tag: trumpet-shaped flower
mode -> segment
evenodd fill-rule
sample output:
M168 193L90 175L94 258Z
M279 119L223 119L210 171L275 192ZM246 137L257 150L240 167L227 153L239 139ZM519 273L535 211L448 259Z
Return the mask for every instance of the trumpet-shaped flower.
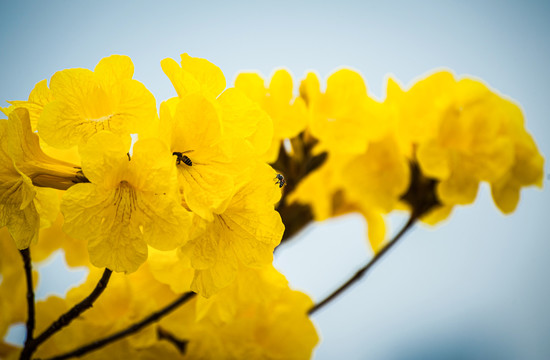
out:
M388 79L385 104L389 106L394 114L395 133L402 152L410 158L414 157L414 148L417 144L425 142L436 137L440 122L455 99L456 82L451 72L445 71L439 71L417 82L408 91L403 91L398 83L391 78Z
M191 266L196 270L191 289L207 297L230 283L236 275L239 263L252 267L263 266L271 263L273 259L273 250L280 242L284 229L279 213L273 209L280 195L279 188L272 183L275 173L270 167L264 164L258 164L251 180L241 185L224 212L215 215L213 221L207 224L205 232L193 241L194 248L191 259Z
M251 148L249 152L259 155L262 160L265 154L271 146L274 138L274 125L272 120L268 114L260 108L258 104L248 98L244 93L235 88L231 88L224 91L218 98L216 104L219 106L224 135L238 142L243 138Z
M2 310L0 313L0 337L4 338L10 325L17 322L22 322L27 318L25 301L14 301L14 299L24 299L26 292L25 274L22 270L23 264L21 256L9 234L5 229L0 229L0 263L0 276L2 280L0 283L0 306ZM0 350L0 357L2 352Z
M45 79L36 84L29 96L27 101L7 101L11 104L10 109L12 108L25 107L29 112L31 127L33 131L37 129L37 124L43 109L45 105L53 101L53 97L51 92L47 85L47 80Z
M269 147L263 157L267 162L272 163L276 161L281 143L281 140L294 137L306 128L307 120L307 111L304 100L299 97L295 98L293 94L293 83L291 75L288 71L282 69L276 71L272 77L268 87L266 88L263 80L259 74L255 73L240 73L235 80L235 88L242 91L252 100L258 103L269 115L273 121L274 135Z
M7 101L12 105L8 108L2 110L7 114L17 108L26 108L29 112L31 127L33 132L37 130L38 121L45 106L53 101L53 95L47 84L47 80L43 80L35 85L29 96L27 101ZM66 149L62 149L51 146L45 142L41 137L40 140L40 146L44 153L51 157L64 160L80 166L80 158L78 154L78 150L76 146Z
M456 92L463 91L465 97L456 96L455 104L447 110L440 120L439 128L435 138L429 140L419 144L417 155L423 173L430 177L441 179L437 189L438 196L444 204L467 204L473 202L476 196L479 181L493 181L501 177L504 172L510 167L513 161L513 144L508 136L500 136L502 123L500 119L499 108L494 102L496 98L489 90L478 83L468 80L461 80L456 86Z
M234 88L224 90L226 86L226 80L221 70L215 65L205 59L192 57L187 54L181 54L181 66L171 58L164 59L161 63L163 70L171 81L180 99L184 99L187 95L201 95L211 101L216 108L222 125L224 136L234 139L245 139L252 149L248 150L262 155L269 148L273 134L273 124L268 115L254 102L249 100L244 93Z
M98 132L104 130L110 131L119 135L127 135L150 129L157 119L155 100L152 94L139 82L132 79L134 69L132 62L128 56L113 55L101 60L93 71L79 68L63 70L54 74L50 81L52 101L45 105L38 122L38 131L41 137L51 146L62 148L67 148L84 143L93 135Z
M181 100L175 99L161 104L161 130L173 156L173 163L177 169L178 178L184 203L188 208L204 219L212 220L214 213L223 213L236 189L235 183L249 167L250 152L243 139L224 137L219 108L213 101L199 93L184 96Z
M280 191L273 181L275 173L267 164L258 164L254 169L252 178L248 181L241 183L224 212L214 215L211 222L198 218L193 227L204 229L183 247L167 256L153 256L152 267L153 273L158 280L170 285L174 291L185 291L191 289L207 298L229 284L234 280L240 265L255 267L266 266L272 262L274 249L280 242L284 229L279 213L273 209L280 196Z
M78 184L70 188L64 195L61 206L65 219L64 230L72 237L88 241L88 247L92 264L99 267L107 267L115 271L133 272L147 259L147 244L162 250L174 249L185 242L189 233L190 214L179 205L173 159L163 143L155 139L140 140L135 144L132 158L127 154L130 144L108 132L102 132L89 139L89 143L81 149L83 171L90 183Z
M519 198L519 190L522 186L541 184L543 159L539 153L530 135L525 131L522 113L516 105L494 93L481 82L465 78L457 81L450 72L438 72L417 83L409 91L403 92L394 81L389 83L387 103L395 109L397 119L396 135L400 142L402 150L413 160L417 161L424 176L438 180L436 190L437 196L443 207L431 214L427 220L432 223L442 219L450 213L453 205L460 204L469 204L475 200L480 181L485 181L491 184L493 197L498 207L504 212L511 212L515 207Z
M371 143L367 151L353 158L347 163L342 171L342 181L351 199L357 199L356 202L362 203L362 208L373 209L386 213L394 209L401 195L405 193L409 184L410 176L408 160L401 153L393 137L387 137L380 141Z
M272 267L271 265L263 269L240 268L236 282L209 299L198 297L195 301L197 307L187 307L176 312L172 318L162 319L160 327L187 340L185 359L309 359L318 340L314 326L307 316L307 311L313 304L307 295L290 289L285 278Z
M92 308L83 313L76 319L72 321L69 327L59 332L49 339L37 349L37 356L44 358L58 355L89 343L93 339L98 339L123 329L162 307L172 300L175 296L166 285L161 284L152 277L146 264L137 271L129 275L112 273L107 289L95 303ZM85 355L83 359L125 358L140 359L151 359L158 358L177 359L181 357L176 347L165 341L158 341L157 326L151 325L137 333L117 341L110 345ZM42 331L60 316L92 291L101 275L101 270L92 268L87 280L84 284L70 290L65 299L53 296L37 303L37 331Z
M22 108L18 108L9 112L9 120L0 120L0 226L7 226L19 249L27 248L31 242L37 240L38 228L49 226L56 219L59 203L57 192L44 186L49 186L64 189L72 185L78 180L77 169L69 164L52 158L44 154L39 145L38 137L31 129L28 110Z
M59 212L56 220L50 227L42 228L39 233L39 237L40 241L35 245L31 247L32 257L33 261L41 261L46 259L56 250L62 249L64 254L65 260L68 266L73 267L90 266L87 244L83 241L75 239L67 235L62 229L64 220L61 212Z
M401 196L405 191L409 181L409 173L408 164L405 158L398 150L393 139L389 137L380 141L371 143L364 154L356 155L335 154L330 156L324 164L301 181L296 190L289 194L288 199L290 203L297 202L309 206L316 221L320 221L345 214L356 212L360 213L368 223L368 232L367 237L374 251L379 250L385 239L385 225L382 214L387 213L395 208Z
M517 105L514 104L507 100L501 99L500 106L503 111L505 122L503 125L503 132L507 134L513 143L514 157L512 166L499 178L491 182L491 188L493 199L500 210L505 213L509 213L515 210L519 200L521 187L535 185L542 187L544 158L540 153L532 137L527 132L524 127L522 114Z
M179 97L182 98L187 95L198 92L210 98L216 98L226 88L226 81L221 69L212 63L205 59L192 57L185 53L181 55L181 67L175 60L168 58L161 61L161 66L164 72L172 83Z
M314 80L314 75L309 75L302 88L302 92L307 100L310 111L310 129L313 136L321 141L321 145L334 153L359 154L365 152L370 141L380 140L389 130L388 113L383 105L368 97L366 86L360 74L348 69L342 69L332 74L327 80L326 92L322 93L314 86L319 82Z
M154 277L161 283L169 285L172 291L176 293L183 293L191 290L191 286L194 276L194 270L191 266L191 259L194 246L190 243L187 244L175 250L169 251L159 251L154 249L150 249L148 261L149 266Z
M302 204L309 205L316 221L323 221L335 215L336 210L334 200L337 193L342 191L343 186L341 176L344 165L350 160L350 156L342 155L331 156L331 155L321 167L307 176L300 182L295 190L289 194L288 199L289 203L297 202Z

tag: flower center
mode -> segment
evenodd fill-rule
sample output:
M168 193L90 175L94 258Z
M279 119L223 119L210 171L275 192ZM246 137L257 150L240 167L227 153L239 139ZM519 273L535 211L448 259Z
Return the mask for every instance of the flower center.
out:
M133 211L137 209L137 197L135 189L126 181L121 181L118 187L115 192L113 205L115 208L115 217L122 222L126 222L130 220Z

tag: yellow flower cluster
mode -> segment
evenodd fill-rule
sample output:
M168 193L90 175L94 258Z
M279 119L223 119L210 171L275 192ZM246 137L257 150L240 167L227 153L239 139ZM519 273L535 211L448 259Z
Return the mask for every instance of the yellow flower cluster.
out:
M411 89L405 92L393 80L389 80L387 102L397 114L396 132L402 151L417 161L424 175L437 180L436 195L443 205L439 216L431 219L437 221L448 214L453 205L470 203L474 202L480 181L489 182L495 203L502 212L510 213L517 207L521 187L532 185L542 186L543 170L543 159L532 138L525 129L523 115L518 106L511 101L496 94L479 81L466 78L456 80L450 72L440 72L432 75L414 85Z
M525 131L523 116L517 105L496 93L479 81L467 78L457 79L447 71L431 74L404 92L393 79L388 79L387 94L384 101L378 101L368 94L364 80L356 71L341 69L328 77L325 90L321 91L320 80L311 72L301 82L299 95L291 97L292 82L289 73L281 69L274 74L269 85L262 88L260 77L253 73L239 74L235 87L241 89L258 102L273 119L285 119L274 123L274 134L282 134L290 128L283 121L289 121L300 128L293 128L291 146L286 152L292 161L278 161L273 164L295 186L286 201L310 206L313 219L320 220L350 212L362 213L368 223L369 239L374 251L379 250L386 236L383 215L393 210L407 208L424 221L433 224L447 217L454 206L474 202L480 181L490 183L494 201L501 211L508 213L514 210L518 202L521 186L542 185L543 159L530 135ZM308 171L308 163L324 152L328 154L326 161L313 171ZM289 212L289 219L283 219L287 229L295 213ZM275 146L281 146L278 138Z
M271 183L276 173L259 159L258 150L264 151L272 136L272 121L257 105L235 89L225 89L225 79L219 68L203 59L192 58L184 53L181 67L171 59L163 60L162 66L178 92L178 97L163 102L158 117L153 95L140 83L132 78L134 65L127 56L112 56L101 60L93 72L85 69L69 69L58 72L51 78L49 89L43 81L37 85L27 102L18 101L5 111L10 119L1 122L3 143L2 152L3 201L2 225L6 224L20 249L28 247L38 233L40 217L47 227L57 216L55 191L44 186L65 190L60 207L64 217L63 230L71 237L87 241L92 264L121 272L133 272L146 261L149 247L164 251L191 247L190 263L195 272L194 290L207 294L214 292L213 288L226 286L234 276L240 263L255 266L270 265L274 248L279 242L284 228L274 206L281 192ZM75 165L47 157L41 147L41 140L49 151L70 148L68 157ZM211 272L223 274L228 280L220 281ZM137 135L139 140L132 145L131 134ZM47 192L48 201L41 201L43 192ZM33 122L38 131L32 131Z
M205 297L212 297L222 289L240 281L241 273L271 270L274 249L280 242L284 229L279 213L274 208L281 195L281 189L273 183L277 173L260 158L271 145L273 134L272 120L257 104L236 88L226 89L225 79L220 69L208 61L183 54L180 65L169 58L160 63L179 95L162 103L158 115L154 97L142 84L133 79L133 64L127 56L111 56L101 60L94 70L70 69L56 72L47 86L46 81L38 83L27 101L12 101L12 106L3 110L9 119L0 120L1 149L0 154L0 226L6 226L18 249L24 249L36 243L41 227L38 257L62 246L70 265L88 264L87 255L92 266L130 274L149 266L146 262L150 252L155 276L147 286L149 291L159 286L169 290L168 283L179 293L192 290ZM315 331L305 314L310 302L306 295L286 295L276 299L278 306L299 310L310 334L303 357L308 357L316 342ZM104 316L89 318L98 322L97 335L117 329ZM50 299L46 307L60 309L70 309L73 296L66 299ZM139 315L145 315L159 303L142 296ZM122 288L113 298L113 315L128 295ZM263 314L258 311L256 317L257 327L270 328ZM14 319L3 319L2 327L22 318L14 312ZM82 254L82 249L72 238L87 243L87 254ZM257 290L270 287L269 282L257 280ZM9 278L13 264L2 270L2 277ZM79 288L77 299L89 290L89 286ZM143 281L137 275L123 281ZM280 287L291 293L286 282ZM69 350L58 345L56 352ZM246 313L249 305L239 304ZM62 341L65 347L73 342ZM149 342L157 341L156 334Z
M284 277L271 266L275 247L313 220L321 220L351 212L360 212L368 223L368 238L375 252L383 247L385 236L384 215L396 209L408 209L414 217L434 224L448 216L454 206L473 202L481 180L490 184L495 204L505 213L515 210L522 186L541 185L543 160L531 136L526 132L520 108L476 80L455 77L447 71L432 74L405 91L390 78L384 102L371 97L360 74L347 68L334 72L323 86L314 72L304 77L296 94L293 78L286 70L276 70L267 86L257 73L240 73L230 89L221 70L206 60L183 54L179 63L169 58L160 62L163 70L174 86L177 96L160 103L158 113L155 97L133 77L134 68L130 57L115 55L102 59L94 69L66 69L37 84L26 101L13 101L3 111L8 118L0 121L0 228L1 259L0 307L11 310L0 313L0 334L4 335L10 324L26 319L22 304L5 301L12 296L24 297L21 264L16 249L32 248L34 262L44 259L61 247L70 266L86 265L92 270L86 283L72 290L65 299L52 297L38 304L38 330L43 329L89 293L101 267L116 271L102 299L71 324L72 331L61 331L40 346L36 354L44 358L72 350L77 345L122 329L152 312L180 294L192 290L200 295L154 326L86 356L91 359L104 356L142 358L308 359L319 338L306 312L313 306L308 296L290 289ZM1 343L0 356L16 357L20 349ZM179 348L162 339L181 339Z

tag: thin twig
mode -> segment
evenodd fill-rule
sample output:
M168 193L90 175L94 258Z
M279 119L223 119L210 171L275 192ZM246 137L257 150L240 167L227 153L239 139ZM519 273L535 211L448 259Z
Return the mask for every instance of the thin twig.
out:
M111 269L105 268L104 273L92 292L87 297L77 304L67 312L62 315L29 344L31 353L41 344L64 327L70 324L71 321L82 314L83 312L92 307L94 303L106 288L112 273Z
M312 307L308 312L309 315L311 315L328 303L334 299L357 281L369 271L383 256L386 253L399 241L406 232L406 231L410 229L418 217L412 214L404 226L394 238L379 252L362 268L352 277L345 283L323 300L317 304Z
M171 333L165 330L158 326L157 331L157 335L159 339L168 341L174 345L182 355L185 354L188 342L188 340L182 340L177 338Z
M70 352L47 359L50 360L61 360L73 357L79 357L89 352L91 352L111 343L131 334L135 333L144 327L152 323L157 321L191 299L196 295L194 292L187 292L162 309L152 314L140 321L130 326L125 329L104 338L83 346Z
M33 286L31 257L29 248L25 249L19 251L23 259L24 265L24 269L26 278L27 294L27 313L26 332L25 349L32 342L33 338L33 334L35 326L35 298ZM24 351L23 350L19 358L23 360L29 359L31 354Z

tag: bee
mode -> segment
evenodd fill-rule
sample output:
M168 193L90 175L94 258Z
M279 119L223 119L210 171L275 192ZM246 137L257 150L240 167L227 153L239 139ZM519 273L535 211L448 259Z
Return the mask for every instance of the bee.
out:
M281 188L285 185L286 182L282 174L277 174L275 178L272 180L276 180L275 184L278 184L280 189Z
M177 156L176 163L176 165L179 165L181 163L183 163L188 166L192 166L193 164L192 160L186 155L182 155L184 154L192 151L191 149L190 151L180 152L172 152L174 153L172 154Z

